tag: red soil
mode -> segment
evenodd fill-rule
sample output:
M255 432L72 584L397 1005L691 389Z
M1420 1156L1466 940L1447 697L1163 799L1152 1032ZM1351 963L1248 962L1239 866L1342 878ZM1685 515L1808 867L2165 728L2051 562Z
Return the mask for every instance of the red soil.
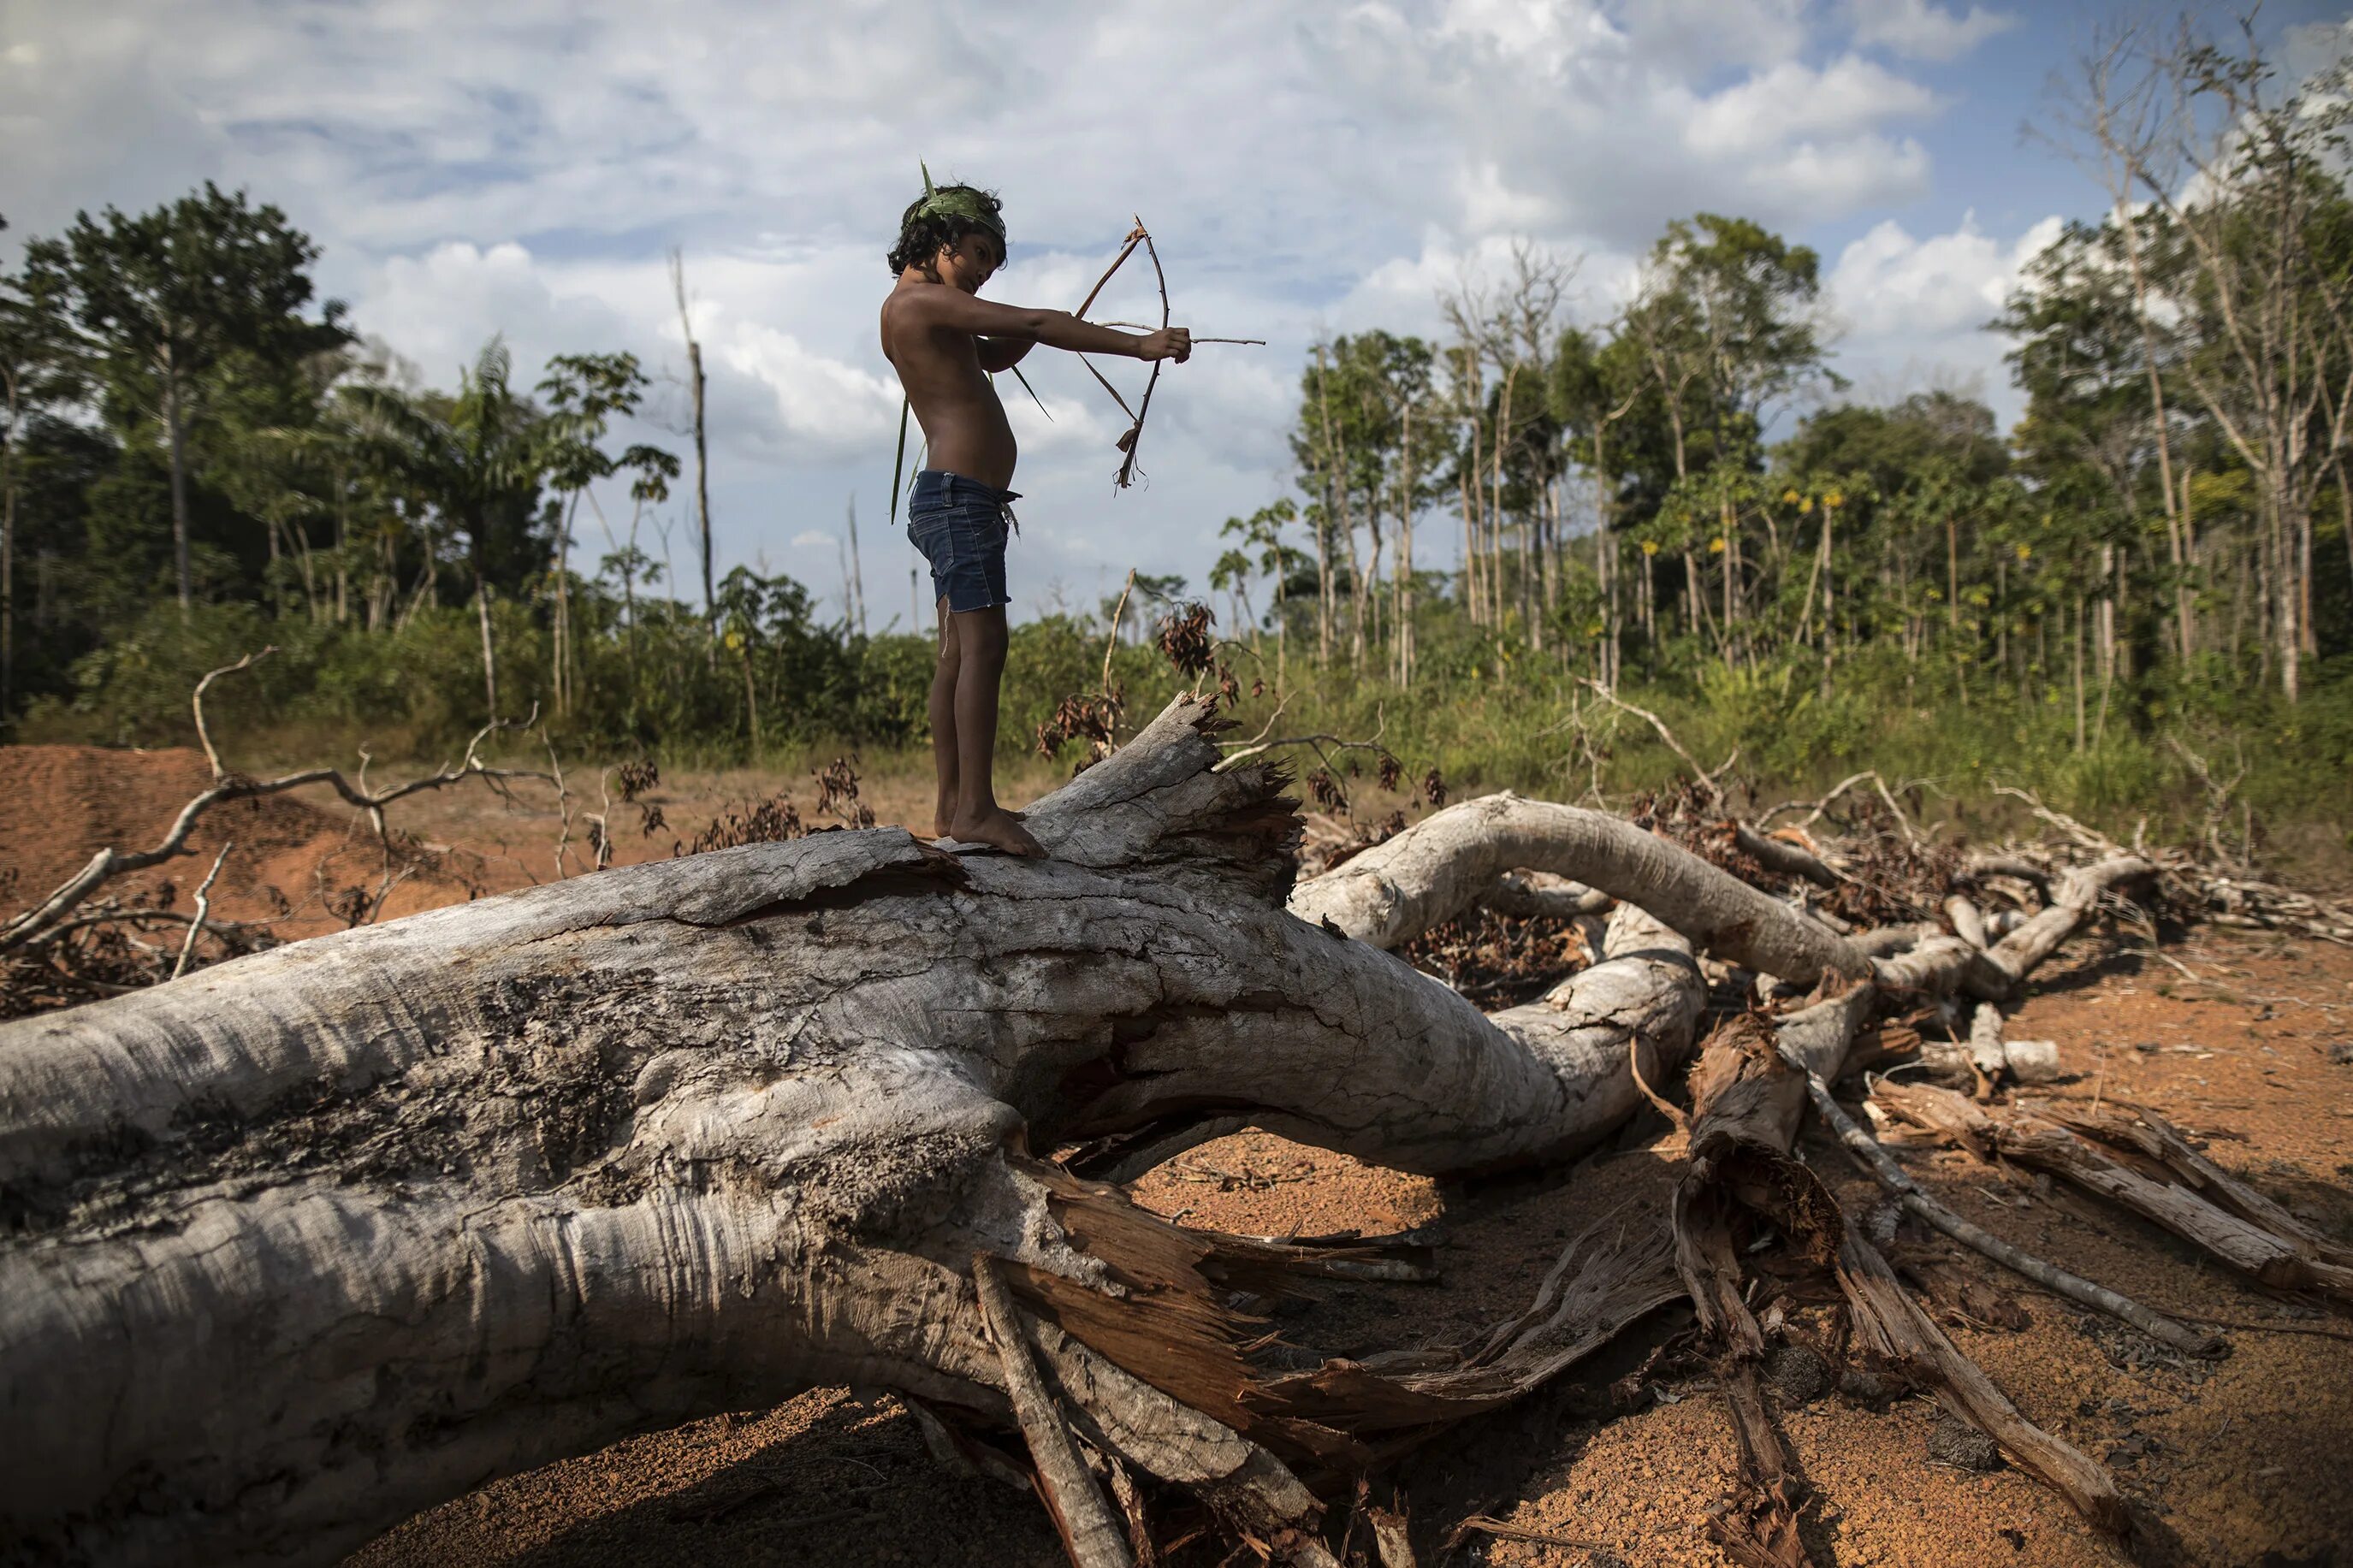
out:
M34 902L80 868L100 847L143 851L160 842L184 805L210 784L211 773L201 753L187 748L142 752L51 744L0 748L0 904L12 911ZM374 889L383 871L382 852L366 820L324 789L221 802L201 816L187 842L190 854L108 883L108 894L146 896L172 889L167 906L183 909L224 845L234 845L212 894L214 911L223 920L275 920L277 934L291 938L340 928L346 922L328 912L331 900L348 887ZM386 900L386 915L407 913L467 898L480 884L468 856L427 851L423 864Z

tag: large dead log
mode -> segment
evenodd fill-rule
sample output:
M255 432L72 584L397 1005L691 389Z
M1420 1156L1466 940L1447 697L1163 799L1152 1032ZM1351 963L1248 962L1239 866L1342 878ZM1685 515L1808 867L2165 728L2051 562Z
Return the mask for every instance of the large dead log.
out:
M1321 1390L1267 1410L1204 1393L1234 1376L1199 1279L1265 1262L1129 1219L1024 1151L1240 1113L1302 1140L1426 1173L1556 1159L1593 1144L1637 1105L1629 1059L1657 1082L1686 1054L1702 994L1684 941L1633 909L1615 918L1606 959L1537 1004L1492 1016L1389 954L1283 910L1296 818L1271 767L1217 772L1207 709L1177 702L1131 745L1031 810L1050 861L952 856L897 830L834 833L603 873L255 954L136 994L0 1028L0 1547L71 1561L322 1562L430 1502L631 1430L838 1383L886 1387L1010 1426L1004 1340L992 1336L968 1272L976 1253L997 1258L1038 1329L1032 1345L1087 1441L1312 1562L1314 1503L1281 1458L1348 1450L1350 1414L1400 1394ZM1523 1355L1532 1380L1662 1290L1656 1257L1590 1318L1559 1319ZM1625 893L1702 915L1707 941L1726 940L1704 878L1652 857ZM1120 1337L1149 1303L1182 1324L1157 1363ZM1604 838L1580 880L1609 888L1624 847Z

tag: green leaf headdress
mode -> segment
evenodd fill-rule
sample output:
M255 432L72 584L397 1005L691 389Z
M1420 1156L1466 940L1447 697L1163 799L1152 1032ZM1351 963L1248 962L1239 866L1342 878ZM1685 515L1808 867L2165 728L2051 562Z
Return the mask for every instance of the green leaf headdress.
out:
M1001 258L1005 247L1006 229L1001 217L983 194L965 187L937 188L929 174L927 165L919 160L924 184L924 196L916 207L916 213L970 221L995 236Z

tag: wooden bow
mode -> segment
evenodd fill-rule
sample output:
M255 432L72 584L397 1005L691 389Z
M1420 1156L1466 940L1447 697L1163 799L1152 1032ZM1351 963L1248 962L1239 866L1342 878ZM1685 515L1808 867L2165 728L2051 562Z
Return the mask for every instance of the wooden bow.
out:
M1155 361L1140 405L1132 408L1115 387L1083 353L1081 360L1132 421L1130 428L1115 443L1124 457L1115 478L1115 485L1123 489L1132 485L1135 474L1137 447L1164 361ZM1151 237L1138 214L1123 247L1072 314L1082 320L1107 284L1141 243L1153 263L1162 308L1162 331L1168 327L1171 314L1165 274Z

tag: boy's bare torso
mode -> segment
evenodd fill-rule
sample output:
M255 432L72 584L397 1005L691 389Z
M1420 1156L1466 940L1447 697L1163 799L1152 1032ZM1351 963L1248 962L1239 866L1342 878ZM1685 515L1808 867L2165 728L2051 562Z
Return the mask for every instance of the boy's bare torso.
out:
M987 373L1005 366L984 362L998 356L994 342L946 323L933 308L936 294L954 286L927 280L911 267L883 302L881 319L882 346L898 374L927 444L926 467L951 472L1001 489L1010 489L1018 458L1018 444Z

